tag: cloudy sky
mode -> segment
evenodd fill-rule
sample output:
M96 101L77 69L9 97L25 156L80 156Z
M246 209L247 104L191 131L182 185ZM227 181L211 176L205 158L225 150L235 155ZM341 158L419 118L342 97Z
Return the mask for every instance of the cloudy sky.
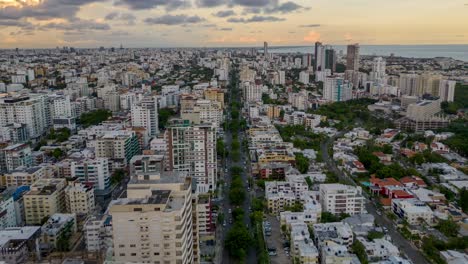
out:
M45 48L59 46L92 47L101 46L118 46L122 43L126 47L204 47L227 46L261 46L264 41L268 41L271 46L292 45L309 45L318 40L333 44L342 44L358 42L362 44L468 44L468 0L272 0L0 0L0 48Z

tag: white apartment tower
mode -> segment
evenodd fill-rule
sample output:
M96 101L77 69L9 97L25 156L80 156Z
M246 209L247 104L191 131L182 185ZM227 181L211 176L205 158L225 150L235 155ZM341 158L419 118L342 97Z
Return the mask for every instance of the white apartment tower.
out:
M138 103L132 106L131 112L132 124L133 127L143 127L147 129L149 135L153 137L159 135L158 120L158 101L156 96L146 96Z
M108 159L106 158L95 158L93 159L88 159L73 161L70 166L71 176L78 178L79 181L86 184L92 184L95 190L107 190L110 186L110 175Z
M385 83L386 73L386 61L381 57L377 57L373 59L372 67L371 78L374 82L381 83Z
M330 76L325 79L323 90L323 98L328 101L333 102L338 102L347 101L352 99L352 84L340 77Z
M456 81L445 80L441 80L440 82L439 89L439 96L442 101L453 102L454 100L455 89L456 85Z
M32 94L26 96L6 97L0 99L0 127L4 127L13 123L26 124L30 138L38 138L46 132L48 127L47 120L48 115L47 110L46 96L42 95L30 95Z
M208 124L195 125L191 125L188 120L180 120L173 120L166 133L168 156L169 171L184 171L189 172L189 176L196 180L198 193L205 193L216 188L217 168L216 139L216 129L212 126Z
M112 216L114 252L115 260L119 262L132 263L177 263L184 264L199 263L199 259L195 250L198 246L198 233L193 233L193 222L191 182L190 178L181 178L180 174L169 172L173 175L152 175L146 179L142 176L129 182L127 190L127 198L120 199L112 201L109 207L109 212Z
M352 215L359 214L363 213L365 209L364 206L364 199L362 195L362 188L348 185L338 184L321 184L319 187L320 196L319 196L322 207L322 211L330 212L331 213L337 215L344 213Z

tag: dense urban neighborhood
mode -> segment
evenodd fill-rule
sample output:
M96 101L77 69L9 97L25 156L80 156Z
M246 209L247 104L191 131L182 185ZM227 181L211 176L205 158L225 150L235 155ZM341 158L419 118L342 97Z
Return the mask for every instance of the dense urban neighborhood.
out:
M349 44L345 52L338 52L331 46L316 41L313 53L278 53L265 42L263 48L191 48L153 49L113 48L83 49L68 47L52 49L20 49L0 50L0 249L0 263L70 263L237 264L353 264L468 263L468 63L450 58L409 58L397 56L360 56L360 44Z

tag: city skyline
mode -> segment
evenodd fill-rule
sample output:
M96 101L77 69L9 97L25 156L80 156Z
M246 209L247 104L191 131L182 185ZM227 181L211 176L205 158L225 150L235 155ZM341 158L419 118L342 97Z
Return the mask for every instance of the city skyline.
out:
M267 41L270 46L293 46L311 45L316 41L338 45L343 45L357 42L367 45L404 44L408 45L429 44L467 44L468 38L464 25L468 24L468 5L465 0L455 0L447 3L433 0L397 1L390 2L359 0L326 1L322 0L313 1L299 0L284 1L276 0L181 0L168 1L158 0L140 1L118 0L0 0L0 24L4 30L0 34L0 48L49 48L57 46L91 47L102 46L116 46L122 43L127 47L226 47L261 46L263 41Z

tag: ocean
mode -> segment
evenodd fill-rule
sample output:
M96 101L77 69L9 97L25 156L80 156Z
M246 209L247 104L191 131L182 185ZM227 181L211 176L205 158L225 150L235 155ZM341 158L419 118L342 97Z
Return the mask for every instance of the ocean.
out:
M447 57L468 62L468 45L361 45L360 54L365 55L372 55L389 56L393 54L397 56L415 58L424 58ZM279 46L275 47L269 47L269 51L272 53L314 53L314 46L300 46L282 47ZM333 46L337 52L342 51L346 54L346 45L333 45Z

